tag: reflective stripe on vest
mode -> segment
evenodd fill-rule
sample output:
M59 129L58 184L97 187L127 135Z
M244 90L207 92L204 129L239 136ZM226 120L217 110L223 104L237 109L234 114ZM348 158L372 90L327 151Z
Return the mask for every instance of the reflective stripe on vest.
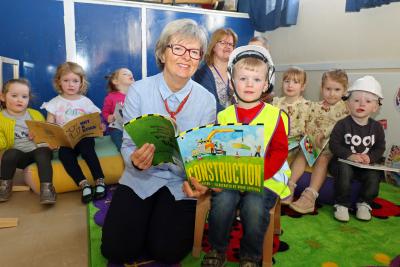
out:
M264 106L257 116L251 121L250 125L260 123L264 123L264 140L265 150L266 152L270 142L270 140L278 126L280 116L284 123L286 133L288 134L288 118L287 114L283 112L279 109L269 104L265 104ZM287 185L289 179L291 175L291 172L288 164L285 162L279 171L272 178L264 180L264 187L272 191L282 198L284 198L290 195L290 191ZM231 123L236 123L238 122L235 105L231 105L224 110L218 113L218 123L222 124Z

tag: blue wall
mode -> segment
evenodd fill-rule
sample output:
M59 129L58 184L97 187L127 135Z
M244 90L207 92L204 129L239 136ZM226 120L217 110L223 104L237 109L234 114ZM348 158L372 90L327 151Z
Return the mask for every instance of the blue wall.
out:
M20 61L20 76L28 78L32 82L33 92L37 97L32 104L36 108L42 104L43 100L48 100L56 95L51 83L55 68L59 63L65 61L66 55L65 43L63 2L57 1L44 0L32 2L31 0L2 0L0 3L1 16L0 17L0 34L1 38L0 45L0 56L16 59ZM29 62L34 64L34 68L29 69L23 68L23 62Z
M142 72L141 68L142 60L141 51L142 47L141 38L141 12L140 8L89 4L75 3L76 44L77 56L82 61L86 62L85 69L90 83L88 96L101 108L106 94L106 80L104 76L121 67L126 67L132 71L135 79L138 80L142 78Z
M45 0L35 1L33 5L31 0L0 0L0 8L2 15L0 19L0 56L16 59L20 61L20 76L28 78L32 84L34 93L37 97L33 103L33 108L38 108L42 102L47 101L56 95L52 85L52 80L57 66L66 60L66 54L63 1ZM102 107L104 97L106 93L106 81L103 77L118 67L127 67L132 70L136 80L142 79L142 56L141 7L114 6L98 4L74 3L75 19L75 33L77 61L82 64L86 71L90 85L88 95L98 107ZM246 44L253 35L254 31L249 19L243 18L228 17L216 14L201 14L146 8L147 28L146 35L147 39L146 56L148 77L159 72L155 62L154 53L155 44L165 24L175 19L184 18L192 18L204 26L210 34L217 28L226 27L232 28L239 35L239 45ZM12 71L7 66L3 72L6 80L11 77Z

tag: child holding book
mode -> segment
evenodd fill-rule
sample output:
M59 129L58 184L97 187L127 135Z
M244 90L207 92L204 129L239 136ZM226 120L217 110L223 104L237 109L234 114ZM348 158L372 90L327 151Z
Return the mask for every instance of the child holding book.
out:
M102 111L102 115L104 119L108 124L109 133L113 142L116 146L119 152L120 151L122 143L123 127L122 122L116 121L114 114L115 108L118 102L122 106L125 100L125 97L129 87L134 83L134 79L132 73L129 69L125 68L119 68L112 73L107 77L108 83L108 93L104 100Z
M244 229L240 249L240 266L261 266L263 242L265 232L269 223L269 210L274 206L277 196L283 197L288 194L287 185L283 182L279 182L271 178L278 172L285 162L288 153L287 128L287 116L277 108L265 103L260 100L262 92L268 90L273 67L268 60L270 54L264 47L249 45L236 48L229 57L228 72L238 101L238 105L232 105L218 113L218 123L264 123L264 133L266 148L264 170L264 186L266 187L262 193L242 192L235 190L219 190L212 193L211 209L209 216L209 239L212 250L203 258L201 267L223 266L226 259L225 251L229 243L229 234L236 215L236 209L240 208L240 216ZM196 189L194 193L185 183L184 190L189 196L197 196L205 191L201 186L193 180Z
M334 217L338 220L344 222L349 221L349 216L351 185L352 179L357 179L363 183L356 206L357 207L356 218L362 220L367 221L371 220L371 204L374 198L378 196L379 190L379 183L382 176L382 171L356 167L343 162L338 161L338 158L346 159L355 162L365 164L370 164L379 162L385 150L385 136L384 131L380 123L371 118L372 114L378 111L383 96L381 87L378 81L372 76L366 76L357 79L349 89L345 98L350 111L350 115L337 122L330 136L329 147L332 152L334 157L329 166L329 170L334 175L335 195L335 206Z
M282 82L282 90L284 96L280 97L274 97L272 104L273 105L281 109L287 113L289 117L290 121L289 138L299 139L304 136L305 132L305 124L307 119L309 115L309 110L311 103L311 101L304 99L303 94L305 89L306 83L307 78L306 73L303 69L296 67L292 67L284 72Z
M297 201L290 203L290 208L300 213L305 214L313 212L318 193L326 178L328 164L333 155L329 151L328 147L324 147L336 122L348 115L349 113L342 98L347 90L348 82L348 78L346 72L339 69L324 72L322 77L321 92L323 100L319 102L312 103L310 107L310 115L306 121L305 132L308 135L315 138L317 147L323 150L315 162L311 176L310 185L302 193L300 197ZM306 158L300 150L291 165L292 174L291 181L292 183L291 192L294 193L294 186L304 172L307 164Z
M306 73L303 69L296 67L292 67L284 72L282 80L282 89L284 97L274 97L271 104L281 109L287 113L290 121L289 126L289 139L297 142L305 135L305 126L307 118L308 118L311 101L307 100L303 97L307 79ZM282 201L282 204L287 205L292 202L292 196ZM292 192L294 192L295 184L291 179L289 182L289 186ZM295 156L297 150L293 150L290 154L291 156Z
M56 193L52 183L53 173L51 162L52 156L52 150L48 147L39 147L32 141L32 137L25 122L27 120L33 120L44 121L43 115L38 111L28 108L29 101L31 98L31 90L29 82L24 79L12 79L4 84L2 96L0 94L1 105L4 109L0 113L0 153L2 154L1 161L0 190L0 202L6 201L10 198L12 191L13 177L17 167L22 169L35 162L37 164L40 182L40 204L54 204L56 201Z
M53 82L55 88L59 95L41 106L47 110L47 121L51 123L55 123L61 126L73 119L82 115L91 113L100 112L100 109L94 105L92 101L84 95L86 93L88 84L84 70L81 66L73 62L66 62L58 66ZM103 172L101 168L99 160L95 151L95 142L94 137L85 137L78 142L74 148L60 146L59 151L59 158L68 174L82 190L82 194L81 199L83 203L87 203L93 199L100 199L105 197L106 191ZM80 154L87 164L95 181L94 194L92 188L85 177L76 157Z

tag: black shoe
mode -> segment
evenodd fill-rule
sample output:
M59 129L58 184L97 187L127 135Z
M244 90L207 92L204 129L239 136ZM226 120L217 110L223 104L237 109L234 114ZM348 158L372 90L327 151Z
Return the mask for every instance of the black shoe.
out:
M92 187L88 184L87 184L82 187L82 196L81 199L82 203L86 204L93 200L93 192ZM86 189L90 189L90 193L85 195L83 193L85 190Z
M101 178L96 180L96 184L94 190L94 199L97 200L104 198L106 195L106 186L103 178Z

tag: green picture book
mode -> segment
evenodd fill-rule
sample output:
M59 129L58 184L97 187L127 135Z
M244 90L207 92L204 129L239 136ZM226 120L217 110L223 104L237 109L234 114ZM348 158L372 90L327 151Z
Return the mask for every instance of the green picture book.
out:
M153 161L153 165L170 162L182 167L186 173L187 177L194 177L202 184L210 187L259 192L263 191L264 171L264 125L230 124L223 125L217 124L212 124L177 133L175 122L168 117L156 114L148 114L137 118L125 124L125 129L135 143L139 147L146 143L153 143L156 148Z

